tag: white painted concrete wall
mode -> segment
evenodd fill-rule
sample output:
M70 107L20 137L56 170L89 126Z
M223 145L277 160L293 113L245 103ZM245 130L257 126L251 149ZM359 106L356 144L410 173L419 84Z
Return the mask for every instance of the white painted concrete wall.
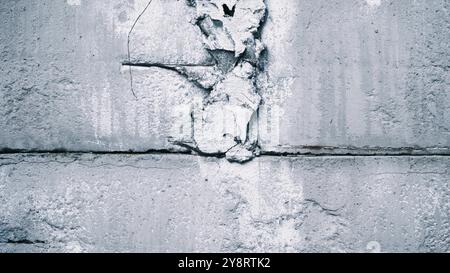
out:
M9 155L0 159L0 251L25 251L166 252L366 252L374 242L385 252L448 251L450 237L448 232L450 206L449 159L441 157L306 157L295 158L262 157L244 165L230 163L223 159L204 158L190 155L47 155ZM30 244L19 244L27 239Z
M88 1L84 0L50 1L19 0L0 2L0 229L0 252L92 251L163 252L170 251L273 252L365 252L374 245L382 251L441 252L449 251L450 242L449 191L450 100L449 95L449 2L445 0L416 1L358 0L341 1L283 0L266 0L267 14L260 36L267 49L260 61L256 87L263 100L249 130L251 139L258 139L261 156L245 164L230 163L225 159L199 155L184 146L174 145L173 140L189 140L193 134L192 113L210 93L179 73L158 67L132 67L134 97L131 91L130 67L121 65L126 62L145 64L184 64L202 67L211 65L212 60L203 43L203 35L194 22L196 11L183 1L156 0L142 13L148 2L143 0ZM128 54L128 35L139 16L130 36L130 60ZM111 154L84 154L90 152L106 152ZM323 154L317 157L302 154Z

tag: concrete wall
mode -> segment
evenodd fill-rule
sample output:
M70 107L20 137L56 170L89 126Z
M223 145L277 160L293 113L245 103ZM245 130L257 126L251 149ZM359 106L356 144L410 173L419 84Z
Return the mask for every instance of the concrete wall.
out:
M135 99L130 90L130 77L128 68L121 66L127 59L127 35L136 18L145 6L146 1L58 1L24 0L20 1L3 1L0 6L1 19L1 65L0 130L0 148L22 150L120 151L144 151L154 149L169 149L168 137L178 113L175 106L186 105L193 97L189 93L197 93L194 86L176 73L157 69L138 69L134 74L135 87L139 100ZM151 36L137 39L157 41L148 46L158 52L151 62L196 62L201 60L191 42L183 37L194 28L185 17L178 16L185 4L181 1L155 1L149 16L154 20L147 30ZM198 35L197 44L202 42ZM183 46L187 41L190 47Z
M267 103L261 111L261 124L276 124L269 133L263 129L262 139L263 147L269 150L290 150L304 146L342 147L385 150L396 148L417 148L448 151L450 143L450 101L449 92L450 35L449 2L444 0L418 1L403 0L395 1L363 1L359 0L337 1L282 1L268 1L270 16L264 31L264 40L268 46L269 57L267 64L267 88L263 89Z
M301 157L296 158L262 157L244 165L229 163L224 159L205 158L189 155L9 155L0 159L0 250L5 251L45 251L202 252L206 251L223 252L316 252L364 252L374 245L382 251L449 251L450 241L450 186L449 179L450 161L442 157Z
M0 245L0 252L83 251L131 252L200 251L286 252L449 251L450 241L449 193L450 101L449 93L450 39L449 2L445 0L416 1L358 0L339 1L287 0L266 0L266 15L255 35L266 47L259 60L254 84L262 102L249 124L249 138L259 145L251 145L250 157L260 156L245 164L229 163L221 153L208 156L188 144L192 139L196 120L192 112L209 98L211 90L200 85L197 78L180 73L179 66L190 67L200 79L209 79L214 60L204 42L204 34L196 23L197 10L185 1L155 0L147 8L148 0L89 1L85 0L17 0L0 2Z

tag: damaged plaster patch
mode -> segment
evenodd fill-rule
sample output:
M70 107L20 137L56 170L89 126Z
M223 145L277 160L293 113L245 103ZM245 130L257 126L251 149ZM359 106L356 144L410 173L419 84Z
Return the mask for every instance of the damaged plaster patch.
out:
M250 123L254 120L262 100L256 88L256 79L264 46L259 37L259 32L266 13L266 7L263 0L242 1L232 0L216 0L210 1L198 0L196 1L187 1L188 5L196 9L197 17L194 23L198 26L203 35L205 47L216 62L213 66L202 71L190 68L176 69L181 73L210 91L209 95L201 104L194 106L192 117L194 126L192 143L181 143L189 145L205 154L226 154L227 159L233 162L247 162L257 155L257 139L250 131L252 127Z
M259 154L257 131L257 115L262 99L257 89L257 77L262 68L262 52L266 49L260 39L261 28L266 15L266 6L263 0L250 0L246 1L230 0L185 0L186 7L192 10L192 23L196 28L200 37L203 37L203 47L210 56L210 63L187 63L183 64L165 63L133 63L130 51L130 37L138 21L150 6L151 0L134 23L128 35L128 62L123 64L131 66L153 67L175 71L204 91L206 95L202 100L194 99L192 104L190 116L191 120L191 136L187 139L186 134L169 136L169 141L174 144L195 151L201 155L216 156L224 156L231 161L243 163L252 159ZM133 88L133 77L130 68L131 89L136 98Z

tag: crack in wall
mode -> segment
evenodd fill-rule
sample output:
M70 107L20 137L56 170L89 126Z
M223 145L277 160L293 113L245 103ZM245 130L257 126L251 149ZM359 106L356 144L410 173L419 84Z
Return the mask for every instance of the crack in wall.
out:
M151 4L153 0L150 0L146 6L136 19L133 24L128 34L127 39L127 46L128 62L131 63L130 43L130 37L137 23L142 16L147 10ZM132 68L130 67L129 66L130 84L131 91L134 97L137 98L133 88L133 79Z
M446 157L450 156L450 152L448 150L438 153L426 150L420 151L398 150L389 151L383 150L379 152L365 149L343 150L344 151L336 150L324 151L304 148L303 150L299 151L284 152L270 151L258 151L258 157L264 156L267 157ZM204 154L199 150L191 147L180 142L172 141L179 146L187 148L187 150L183 151L167 149L154 149L142 151L106 151L74 150L70 151L62 149L48 150L1 149L0 151L0 155L69 155L67 156L88 154L95 155L191 155L196 154L203 157L220 158L224 158L226 154Z

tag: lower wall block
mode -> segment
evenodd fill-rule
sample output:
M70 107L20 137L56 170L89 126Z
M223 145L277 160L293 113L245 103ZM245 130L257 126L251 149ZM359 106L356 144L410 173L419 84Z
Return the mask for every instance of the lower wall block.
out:
M444 252L450 249L450 162L448 157L435 156L365 157L281 157L263 156L243 165L230 163L226 159L206 158L188 155L123 155L11 154L0 157L0 252L273 252Z

